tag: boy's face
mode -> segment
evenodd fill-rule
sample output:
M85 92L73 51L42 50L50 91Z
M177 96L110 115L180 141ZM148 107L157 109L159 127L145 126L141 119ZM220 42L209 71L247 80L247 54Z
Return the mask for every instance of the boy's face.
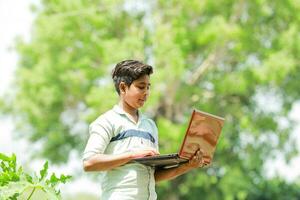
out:
M124 89L121 93L121 97L123 101L131 107L135 109L137 109L143 106L147 99L149 95L150 87L150 78L148 75L145 75L132 82L132 84L128 87L126 84L125 87L125 91Z

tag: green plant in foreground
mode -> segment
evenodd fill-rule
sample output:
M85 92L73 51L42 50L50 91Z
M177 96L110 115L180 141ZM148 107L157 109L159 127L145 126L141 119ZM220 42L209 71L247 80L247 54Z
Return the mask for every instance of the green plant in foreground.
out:
M23 200L35 199L37 198L42 200L47 199L53 200L60 199L60 191L56 188L59 183L64 183L72 177L63 175L57 177L54 172L50 177L47 178L48 172L48 162L46 161L44 165L42 171L41 169L38 176L35 172L33 176L32 176L24 172L22 167L17 167L16 157L13 153L11 157L4 154L0 153L0 161L1 159L0 168L0 200L14 200L25 199Z

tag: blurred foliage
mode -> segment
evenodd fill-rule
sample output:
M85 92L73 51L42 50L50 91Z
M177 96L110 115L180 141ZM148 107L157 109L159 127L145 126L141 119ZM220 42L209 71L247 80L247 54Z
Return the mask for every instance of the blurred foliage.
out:
M87 138L87 127L98 115L111 108L117 102L117 96L110 78L110 73L116 63L127 58L143 60L154 66L154 73L151 78L151 96L144 110L157 121L160 134L160 148L162 152L176 151L181 140L192 107L225 117L226 121L217 149L212 166L205 169L191 172L172 181L163 183L158 186L159 199L238 199L299 199L299 184L285 182L279 178L267 179L263 166L266 160L275 156L276 152L281 152L287 160L298 154L290 134L294 126L293 121L287 117L293 104L300 96L300 86L298 79L300 75L299 57L300 53L300 2L296 0L279 1L263 0L222 0L218 1L198 0L183 1L177 0L135 1L129 0L125 1L61 0L54 1L44 0L40 8L35 8L37 16L33 29L30 42L18 41L17 48L21 58L15 82L16 92L12 101L8 102L19 123L19 133L33 141L42 141L43 145L41 155L55 162L64 162L72 148L82 152ZM272 109L270 102L276 102L276 109ZM287 121L286 125L281 124L282 118Z

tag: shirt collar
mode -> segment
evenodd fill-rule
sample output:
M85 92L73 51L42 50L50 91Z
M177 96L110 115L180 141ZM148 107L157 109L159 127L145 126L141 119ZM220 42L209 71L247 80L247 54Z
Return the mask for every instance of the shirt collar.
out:
M129 114L124 111L117 103L115 106L114 104L113 111L114 111L119 114L121 115L125 115L126 116L129 118L128 116ZM140 120L144 119L144 117L140 111L138 110L139 121L142 121Z
M117 104L115 105L114 105L113 109L116 113L121 114L125 114L126 116L126 112Z

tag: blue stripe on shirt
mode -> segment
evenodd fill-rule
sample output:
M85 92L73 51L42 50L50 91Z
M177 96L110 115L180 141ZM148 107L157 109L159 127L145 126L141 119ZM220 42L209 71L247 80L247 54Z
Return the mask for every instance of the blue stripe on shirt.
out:
M155 140L153 136L148 132L138 130L131 129L121 132L116 136L111 139L110 142L112 142L126 138L131 137L138 137L150 140L153 143L155 143Z

